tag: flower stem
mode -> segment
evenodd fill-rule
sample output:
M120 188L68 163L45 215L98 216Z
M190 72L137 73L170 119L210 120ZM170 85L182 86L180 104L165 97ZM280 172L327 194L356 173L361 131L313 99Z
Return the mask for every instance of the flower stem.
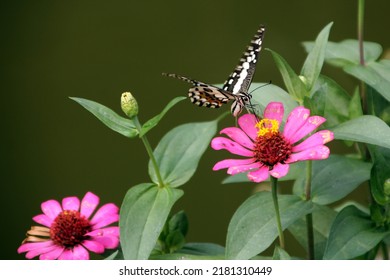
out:
M278 179L272 176L271 177L271 182L272 194L275 210L276 215L277 225L279 236L279 243L281 248L284 249L284 237L281 223L281 219L280 214L278 201L277 194L277 181Z
M308 248L308 259L314 260L315 259L314 250L314 239L313 222L312 213L310 213L306 215L307 236ZM310 161L307 161L306 172L305 193L305 198L308 202L311 198L311 190L312 170L312 161L308 160Z
M357 33L359 49L359 62L361 66L365 66L364 47L364 16L365 0L358 0L357 24ZM367 88L364 81L360 80L359 89L360 97L361 101L362 111L364 115L369 114L369 111L373 110L368 107L367 92ZM367 146L363 144L361 149L363 158L366 161L368 161L370 157L369 152Z
M306 174L305 191L305 198L306 200L310 200L311 196L311 189L312 171L312 162L313 161L310 160L306 161Z
M359 55L360 65L365 66L364 49L363 42L364 32L363 34L364 28L364 12L365 0L358 0L358 4L357 25L357 32L359 48ZM364 82L361 79L360 83L359 88L361 100L362 104L363 114L367 114L367 101L366 90Z
M153 153L153 151L149 142L145 135L144 135L140 137L145 147L151 161L156 174L159 186L160 187L164 187L165 184L164 183L160 172L159 167ZM141 132L141 127L142 127L139 121L137 116L136 115L133 119L134 122L139 133Z
M359 51L360 63L361 65L365 65L364 56L363 41L363 37L364 17L364 12L365 0L359 0L358 3L358 16L357 14L358 20L358 24L357 28L359 45Z

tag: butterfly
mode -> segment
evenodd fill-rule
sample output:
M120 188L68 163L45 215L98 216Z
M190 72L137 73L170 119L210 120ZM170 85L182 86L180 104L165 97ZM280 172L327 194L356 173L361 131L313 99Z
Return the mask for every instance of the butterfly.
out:
M221 88L186 77L175 74L162 73L163 75L179 79L194 85L189 90L188 95L192 103L201 106L212 108L218 108L227 103L233 101L231 108L232 115L236 117L240 114L243 108L251 107L251 101L252 95L248 91L255 71L255 67L258 59L258 55L261 49L265 30L265 26L261 25L254 36L246 50L243 54L239 62L239 63Z

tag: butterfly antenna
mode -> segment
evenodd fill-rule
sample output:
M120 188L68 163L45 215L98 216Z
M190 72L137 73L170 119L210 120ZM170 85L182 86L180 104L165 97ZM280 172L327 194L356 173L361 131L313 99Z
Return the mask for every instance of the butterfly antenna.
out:
M267 86L273 83L272 82L271 79L268 83L261 85L257 87L253 90L249 93L251 93L255 91L260 88L265 87L263 86Z

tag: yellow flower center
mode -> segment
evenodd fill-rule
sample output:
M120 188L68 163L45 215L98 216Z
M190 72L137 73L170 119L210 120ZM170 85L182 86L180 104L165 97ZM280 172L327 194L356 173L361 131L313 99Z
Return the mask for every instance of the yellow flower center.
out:
M259 137L266 136L271 136L278 133L279 131L279 123L277 120L271 119L262 119L254 126L259 129L257 133Z

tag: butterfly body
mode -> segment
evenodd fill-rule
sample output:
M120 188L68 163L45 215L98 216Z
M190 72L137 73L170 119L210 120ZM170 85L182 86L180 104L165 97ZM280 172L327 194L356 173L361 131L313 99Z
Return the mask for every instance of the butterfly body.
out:
M250 44L241 58L239 63L221 88L205 83L182 76L175 74L170 74L162 73L164 75L182 80L192 84L194 86L189 89L188 95L192 103L201 106L212 108L218 108L227 103L233 101L231 108L231 112L233 116L238 116L241 112L243 108L250 106L251 95L248 91L254 74L258 56L261 49L265 28L264 26L260 26Z

